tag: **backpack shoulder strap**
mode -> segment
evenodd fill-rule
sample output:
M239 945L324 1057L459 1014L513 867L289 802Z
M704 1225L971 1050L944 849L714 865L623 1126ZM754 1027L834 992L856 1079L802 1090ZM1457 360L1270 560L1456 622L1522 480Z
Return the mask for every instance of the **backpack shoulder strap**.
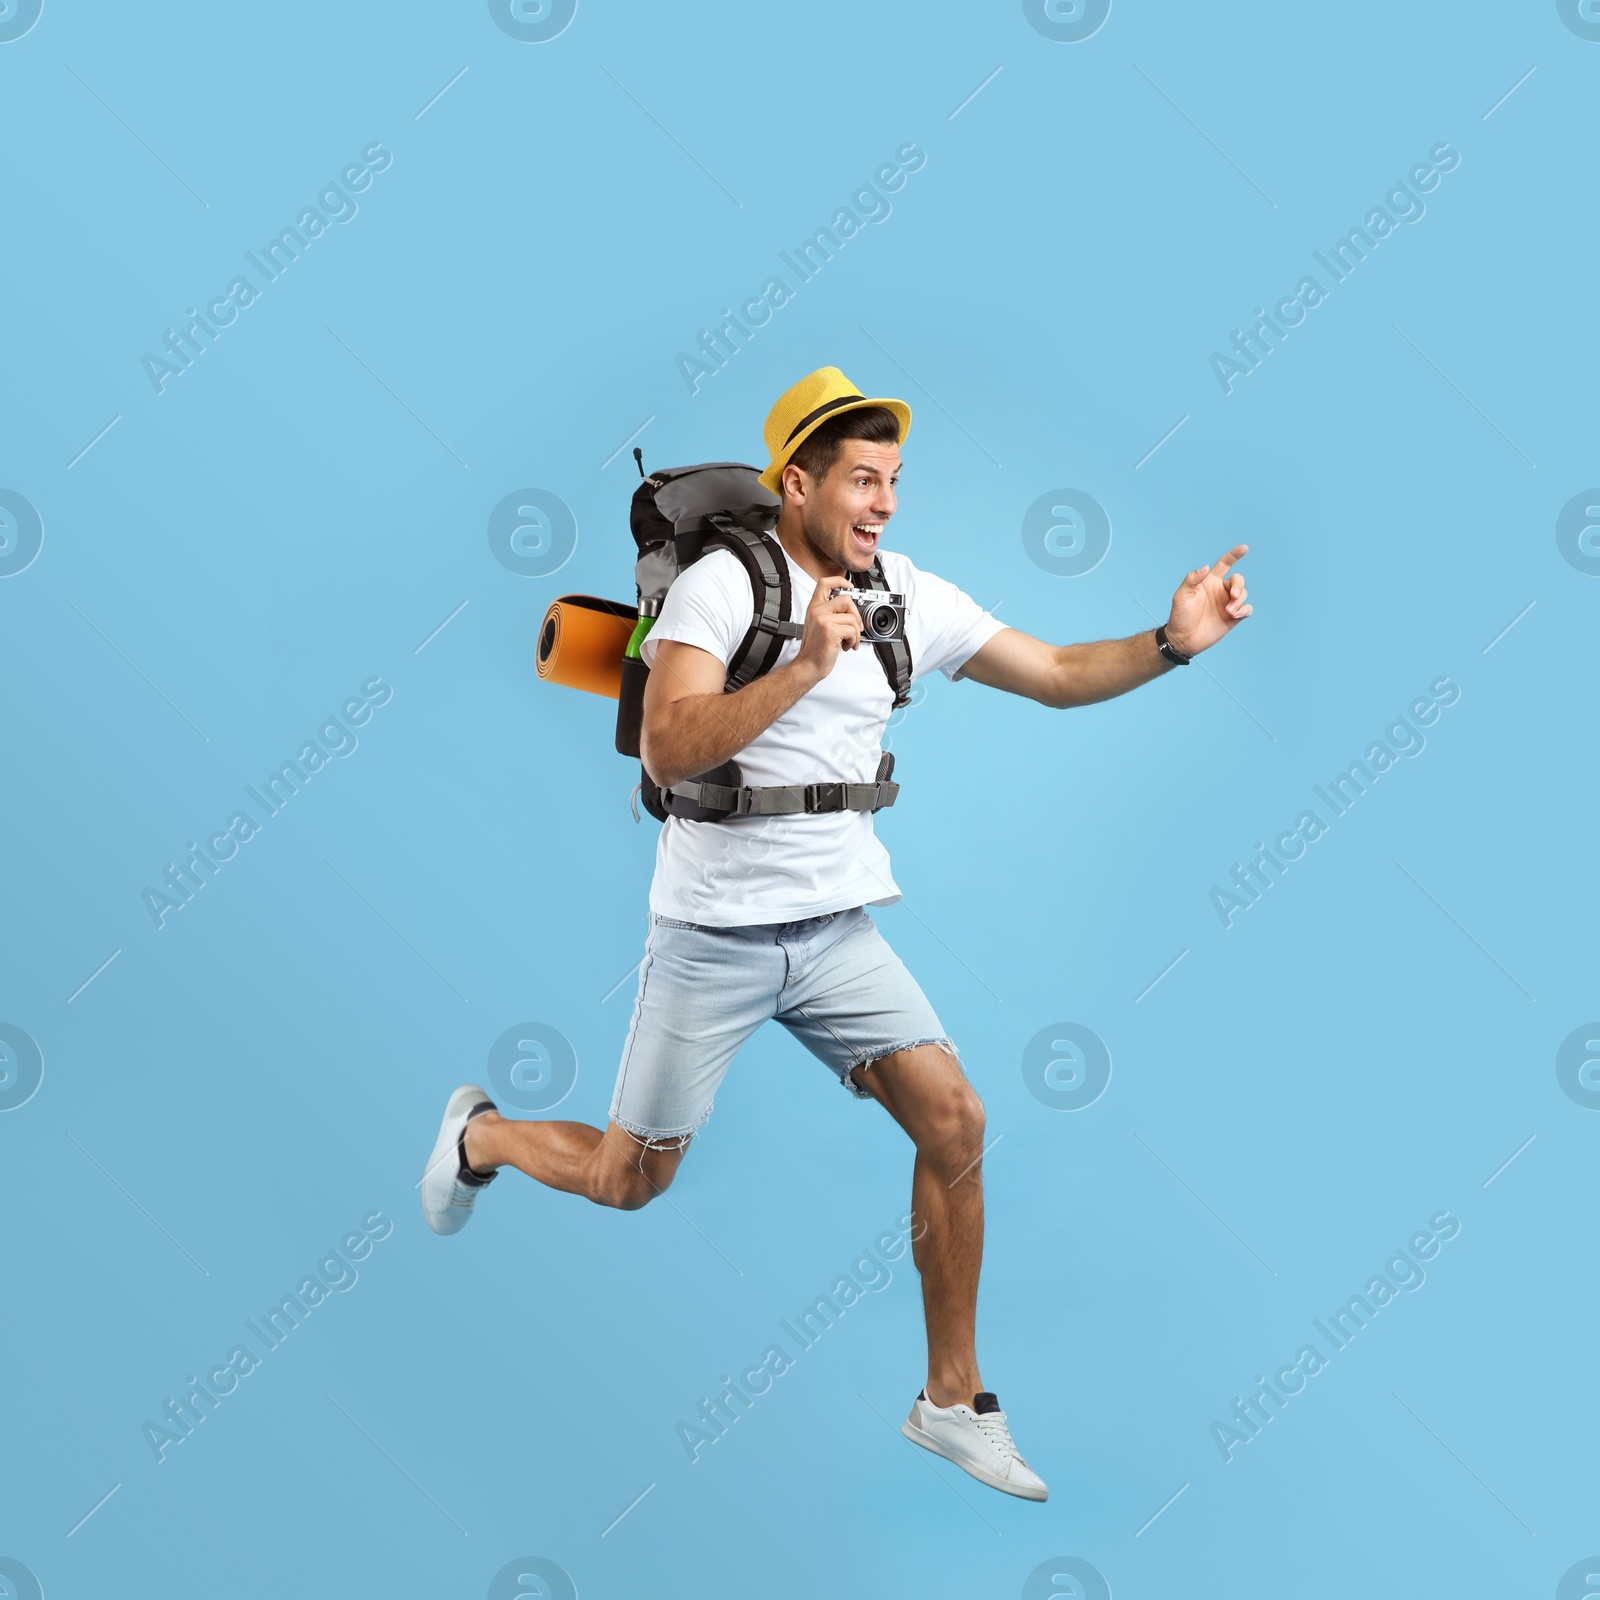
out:
M734 692L772 669L786 640L801 637L804 625L790 620L792 603L791 586L785 557L766 534L748 529L717 513L708 517L715 530L704 539L703 549L726 548L739 560L751 581L754 605L752 621L728 665L724 692Z
M893 706L897 709L909 704L912 662L908 641L903 635L895 639L876 641L873 645L894 695ZM864 572L851 572L851 581L856 588L890 592L888 581L883 571L880 557L875 554L870 569Z

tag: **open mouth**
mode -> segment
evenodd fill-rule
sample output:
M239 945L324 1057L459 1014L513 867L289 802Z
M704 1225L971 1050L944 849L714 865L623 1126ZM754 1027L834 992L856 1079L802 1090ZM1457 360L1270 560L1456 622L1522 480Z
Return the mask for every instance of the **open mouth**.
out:
M853 540L859 549L868 554L875 552L885 525L881 523L853 524L851 530Z

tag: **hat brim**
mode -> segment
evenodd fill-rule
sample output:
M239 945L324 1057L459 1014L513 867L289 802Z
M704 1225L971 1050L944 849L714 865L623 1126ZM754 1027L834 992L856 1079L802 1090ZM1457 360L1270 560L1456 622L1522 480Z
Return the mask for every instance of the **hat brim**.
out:
M759 475L759 481L770 492L781 497L781 479L783 471L799 448L818 428L852 411L875 407L889 410L899 422L899 443L903 445L908 436L911 423L911 409L904 401L890 398L862 398L837 407L798 433L786 447L786 452L781 459L775 460Z

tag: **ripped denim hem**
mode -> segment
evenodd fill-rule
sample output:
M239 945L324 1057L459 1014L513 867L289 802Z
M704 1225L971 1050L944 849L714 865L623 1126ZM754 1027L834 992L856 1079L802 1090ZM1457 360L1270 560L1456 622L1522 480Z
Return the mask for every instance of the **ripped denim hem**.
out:
M691 1127L668 1130L650 1129L618 1116L614 1110L609 1114L611 1120L647 1149L670 1149L682 1152L694 1135L705 1123L711 1114L713 1107L709 1105Z
M886 1055L930 1044L938 1045L954 1058L964 1073L965 1069L957 1045L947 1036L942 1035L896 1041L863 1052L847 1066L841 1077L841 1084L858 1099L873 1099L868 1091L856 1084L850 1075L856 1067L869 1067Z

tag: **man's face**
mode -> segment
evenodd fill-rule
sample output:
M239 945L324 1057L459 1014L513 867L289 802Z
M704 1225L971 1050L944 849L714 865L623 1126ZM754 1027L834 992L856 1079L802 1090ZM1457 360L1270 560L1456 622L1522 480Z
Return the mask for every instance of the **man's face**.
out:
M819 555L845 571L865 571L872 566L884 529L897 507L895 485L901 466L899 447L846 438L834 466L820 483L798 467L786 469L784 477L785 498L798 504L803 534Z

